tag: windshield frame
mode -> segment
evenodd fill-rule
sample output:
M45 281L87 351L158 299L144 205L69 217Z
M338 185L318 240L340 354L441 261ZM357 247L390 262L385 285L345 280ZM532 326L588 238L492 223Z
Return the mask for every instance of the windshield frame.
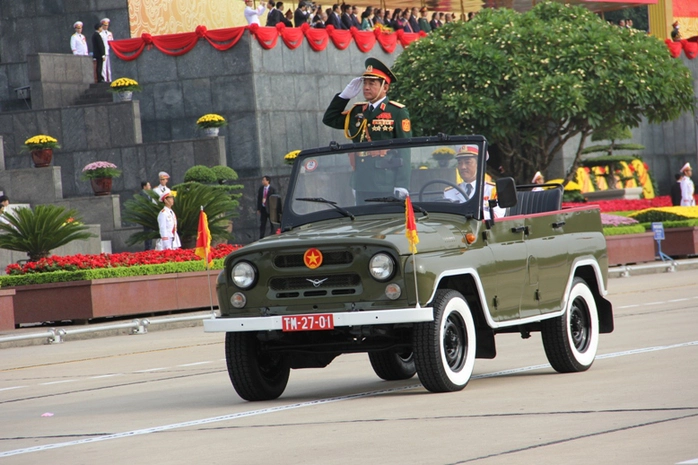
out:
M449 147L466 144L478 146L478 161L476 190L470 201L458 203L426 201L420 202L418 192L410 192L411 202L430 213L447 213L480 220L484 218L483 202L474 200L483 198L484 178L486 167L487 140L483 135L451 136L441 134L436 136L413 138L392 139L372 142L339 144L333 140L328 146L304 150L299 153L294 162L284 204L281 227L281 231L289 231L304 225L326 220L344 218L349 222L350 218L330 206L326 209L305 214L298 214L292 207L292 202L298 202L294 197L301 173L301 168L307 159L321 157L325 155L335 155L342 152L349 153L361 151L408 148L431 146L444 146ZM367 204L343 207L357 218L368 215L385 214L404 214L404 202L372 202ZM334 201L328 197L327 201Z

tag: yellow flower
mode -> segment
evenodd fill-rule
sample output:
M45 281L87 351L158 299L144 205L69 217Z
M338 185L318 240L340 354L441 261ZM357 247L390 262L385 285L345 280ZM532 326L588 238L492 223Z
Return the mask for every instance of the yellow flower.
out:
M114 81L109 85L113 88L116 88L132 86L139 86L138 82L132 79L128 78L119 78Z
M295 160L295 159L298 155L300 152L300 150L295 150L286 154L284 157L285 160Z
M225 126L226 122L225 118L220 115L216 114L207 114L202 116L197 120L196 125L202 128L207 128L218 127Z

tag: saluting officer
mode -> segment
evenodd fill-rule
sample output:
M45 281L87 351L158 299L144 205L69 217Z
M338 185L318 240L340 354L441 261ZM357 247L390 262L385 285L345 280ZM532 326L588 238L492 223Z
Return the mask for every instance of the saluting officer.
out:
M323 117L323 124L338 129L343 129L346 137L356 143L390 139L411 137L411 124L408 111L403 104L387 99L387 94L391 84L397 81L396 77L386 65L374 58L368 58L365 62L366 69L361 77L354 78L341 93L334 96ZM409 152L400 153L396 150L384 151L357 152L352 161L355 172L352 181L352 186L356 192L357 204L362 204L366 198L392 196L395 188L408 189L411 170ZM366 102L355 103L349 110L345 111L345 107L350 100L358 95L362 89Z

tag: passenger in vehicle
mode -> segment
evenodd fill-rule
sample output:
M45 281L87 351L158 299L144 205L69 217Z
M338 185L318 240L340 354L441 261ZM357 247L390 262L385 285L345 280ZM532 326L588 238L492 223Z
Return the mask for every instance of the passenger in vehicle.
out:
M463 203L469 201L476 190L477 182L478 158L478 146L474 145L463 145L456 150L456 158L458 165L458 172L463 180L458 187L465 193L466 197L456 189L452 188L445 189L444 198L454 202ZM490 183L485 183L483 191L483 209L485 219L491 219L488 199L497 197L494 184ZM495 218L504 216L506 210L496 206L493 210Z

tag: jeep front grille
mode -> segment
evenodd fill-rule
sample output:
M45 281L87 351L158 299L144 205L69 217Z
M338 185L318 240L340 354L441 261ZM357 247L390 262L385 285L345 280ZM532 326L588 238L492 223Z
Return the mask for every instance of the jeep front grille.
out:
M331 288L349 288L359 286L361 282L359 275L355 274L338 274L340 275L318 276L292 277L280 277L272 278L269 285L271 290L278 291L288 291L303 290L307 289L312 290L325 290ZM312 282L321 282L316 286Z
M334 252L323 252L323 260L321 266L332 265L342 265L351 264L353 260L353 254L348 251L338 251ZM279 255L274 258L274 265L279 268L305 267L303 259L303 254L291 254L287 255Z

